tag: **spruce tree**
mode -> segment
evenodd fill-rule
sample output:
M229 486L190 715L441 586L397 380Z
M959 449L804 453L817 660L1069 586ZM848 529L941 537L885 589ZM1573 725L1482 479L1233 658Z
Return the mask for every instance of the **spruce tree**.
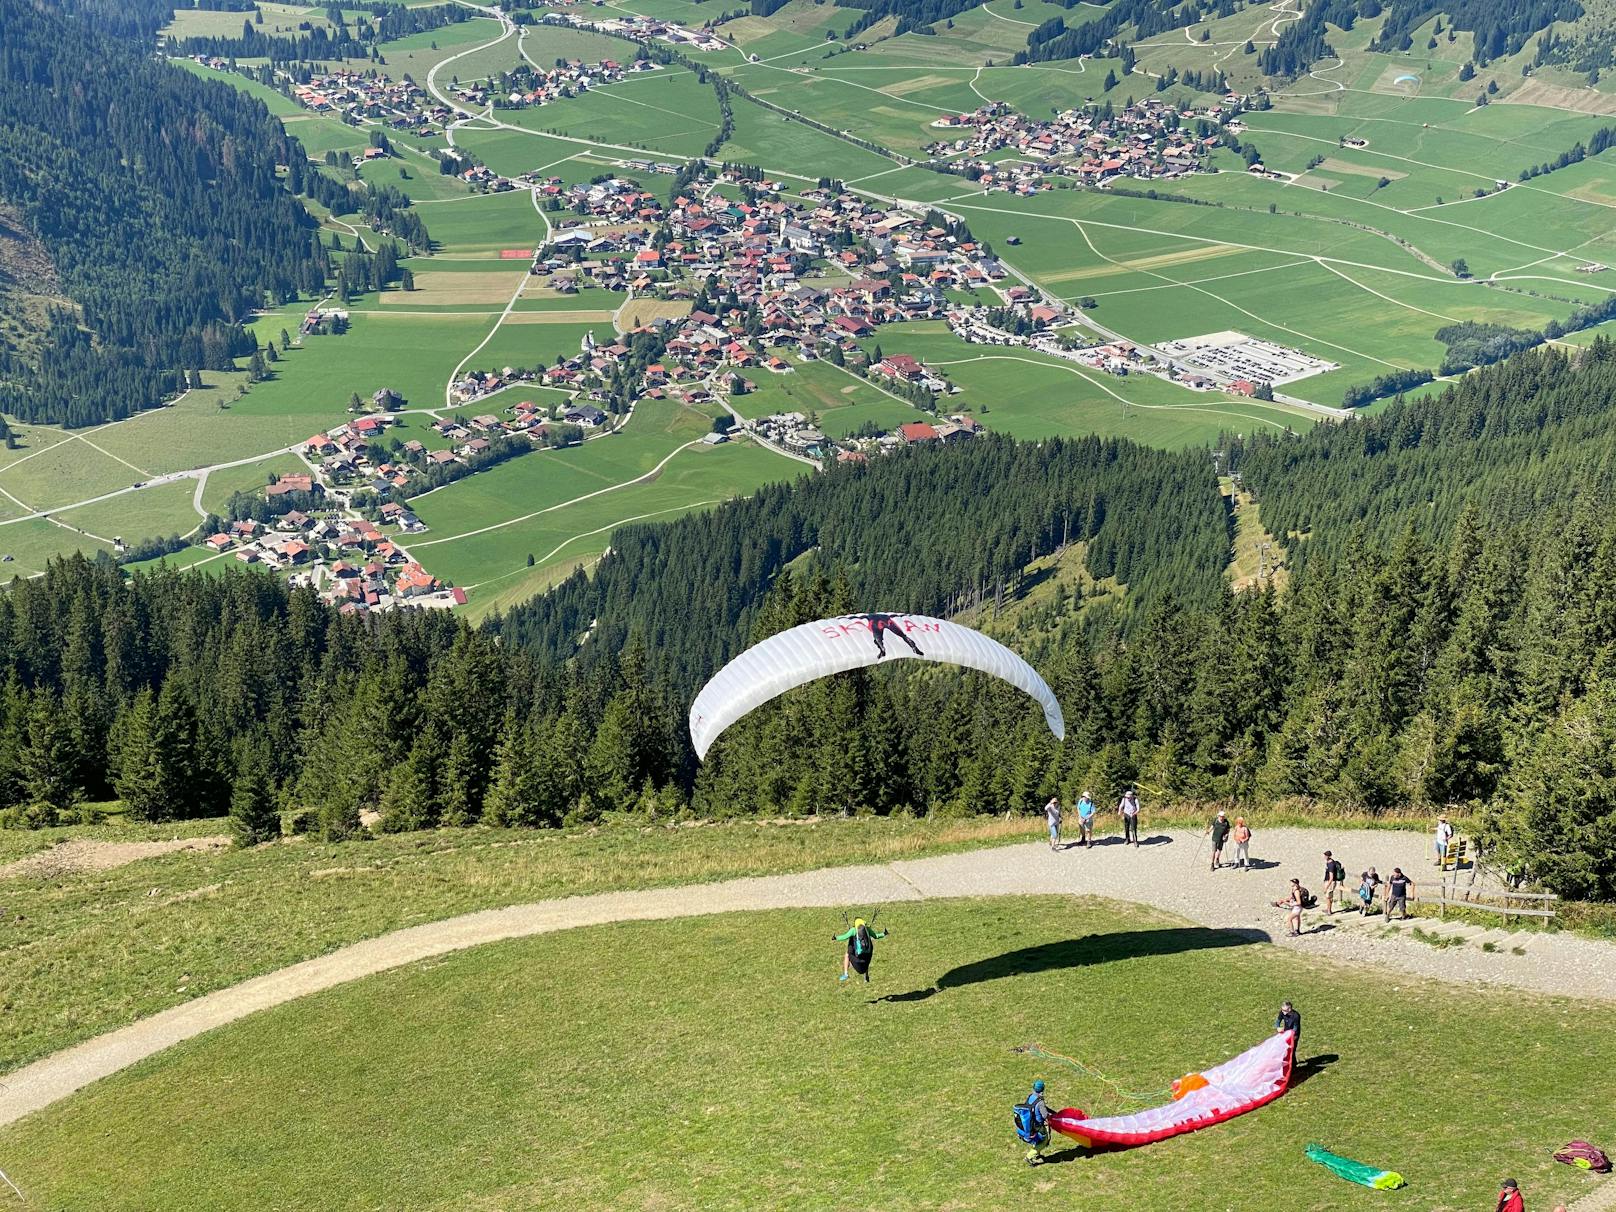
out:
M282 831L268 748L263 742L246 744L237 765L231 793L229 814L234 842L239 847L247 847L278 839Z
M440 765L437 752L440 743L436 734L428 732L421 735L411 749L407 758L389 773L380 803L381 827L385 832L401 832L432 827L437 823L441 810L439 795Z
M19 765L23 792L38 813L39 823L50 824L78 803L82 791L74 774L79 767L79 756L73 749L71 731L59 704L49 692L41 691L34 694L29 712L26 742L21 752Z

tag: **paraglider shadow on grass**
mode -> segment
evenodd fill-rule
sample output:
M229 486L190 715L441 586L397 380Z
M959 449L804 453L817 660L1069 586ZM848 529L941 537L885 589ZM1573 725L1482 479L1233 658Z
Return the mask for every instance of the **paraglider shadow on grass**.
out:
M931 988L889 995L871 1001L900 1003L924 1001L943 991L1010 977L1091 966L1128 959L1233 947L1272 941L1267 931L1248 929L1212 929L1204 927L1168 927L1098 934L1022 948L955 967L944 973Z
M1298 1060L1293 1067L1290 1082L1290 1088L1294 1088L1322 1073L1329 1067L1341 1059L1338 1053L1321 1053L1304 1060Z

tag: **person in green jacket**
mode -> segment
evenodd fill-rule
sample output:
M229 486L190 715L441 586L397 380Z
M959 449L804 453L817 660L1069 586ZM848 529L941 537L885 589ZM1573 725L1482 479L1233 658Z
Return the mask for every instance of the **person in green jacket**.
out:
M876 931L861 918L856 919L852 927L845 932L834 936L834 941L847 943L840 980L844 982L849 980L851 973L855 972L863 977L865 981L869 982L869 969L874 950L874 941L888 937L888 931Z

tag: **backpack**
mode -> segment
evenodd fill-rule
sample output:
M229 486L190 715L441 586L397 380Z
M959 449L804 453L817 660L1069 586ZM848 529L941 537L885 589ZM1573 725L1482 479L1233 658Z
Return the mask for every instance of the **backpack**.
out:
M1598 1173L1608 1173L1612 1168L1612 1164L1606 1154L1598 1148L1585 1141L1576 1140L1569 1143L1553 1155L1555 1160Z
M1024 1143L1037 1144L1042 1138L1041 1126L1030 1103L1023 1102L1014 1106L1012 1113L1017 1135Z
M1315 908L1318 902L1316 896L1304 887L1301 891L1301 903L1303 908Z
M873 939L867 928L856 929L852 940L854 954L861 959L873 951Z
M1346 872L1344 866L1339 860L1332 860L1330 865L1331 867L1331 878L1339 883L1346 880Z

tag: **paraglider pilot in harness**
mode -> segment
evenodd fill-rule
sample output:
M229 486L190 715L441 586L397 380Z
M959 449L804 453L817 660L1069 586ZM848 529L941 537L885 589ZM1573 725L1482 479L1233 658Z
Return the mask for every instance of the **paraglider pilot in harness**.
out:
M1013 1117L1018 1138L1029 1146L1025 1158L1028 1165L1037 1165L1043 1160L1039 1150L1050 1141L1049 1112L1044 1096L1044 1081L1038 1078L1033 1084L1031 1093L1027 1099L1013 1108Z
M875 940L887 938L889 931L875 931L864 919L858 918L850 929L833 937L835 941L847 943L840 980L844 982L850 978L851 972L856 972L869 982L869 969L873 956Z
M878 659L884 659L886 654L883 633L889 631L900 639L911 649L915 656L923 656L922 652L893 615L882 613L870 613L844 616L850 618L864 620L867 624L878 654Z

